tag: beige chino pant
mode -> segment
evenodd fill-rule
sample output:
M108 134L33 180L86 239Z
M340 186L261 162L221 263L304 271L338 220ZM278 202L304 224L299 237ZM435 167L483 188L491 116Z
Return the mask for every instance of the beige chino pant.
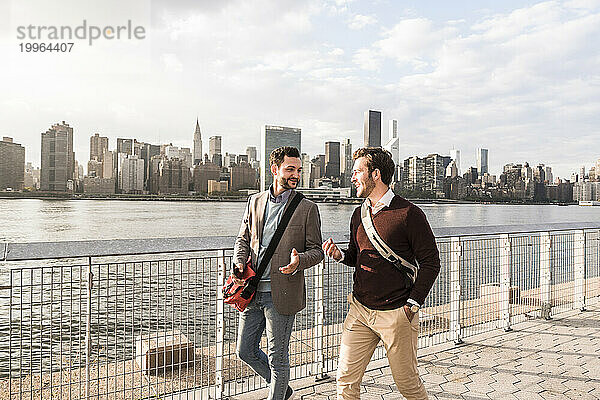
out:
M427 393L418 373L417 364L417 346L419 323L419 312L410 323L402 306L397 309L385 311L371 310L360 303L350 294L348 298L350 308L343 325L343 329L337 374L337 400L360 399L360 386L366 368L380 340L384 343L393 378L401 394L409 400L418 399L428 399Z

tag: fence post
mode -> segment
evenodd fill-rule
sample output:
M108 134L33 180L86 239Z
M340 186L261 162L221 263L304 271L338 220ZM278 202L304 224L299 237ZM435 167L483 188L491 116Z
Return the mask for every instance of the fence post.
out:
M9 334L8 338L9 344L9 358L8 365L9 371L8 375L9 385L9 399L13 399L12 383L13 351L12 347L13 337L13 317L12 319L13 311L13 272L9 268L8 273L10 278L9 301ZM21 378L19 373L19 387L21 384ZM21 348L19 348L19 356L21 356Z
M540 295L541 317L548 320L551 319L552 299L552 293L551 283L552 279L551 268L551 250L552 240L549 232L542 232L540 235Z
M574 286L575 291L574 295L574 307L578 308L582 311L585 311L586 299L585 253L586 245L586 237L584 229L575 233L574 244Z
M313 339L313 343L315 354L314 362L315 368L315 381L318 382L330 378L325 373L324 335L324 285L325 259L323 261L315 266L315 290L314 294L315 298L315 314L314 318L315 328L315 334Z
M455 344L459 344L463 343L461 336L460 311L460 296L461 292L460 279L460 272L461 250L460 237L451 237L451 252L450 275L450 335Z
M501 235L500 244L500 305L502 324L505 331L511 331L510 295L511 297L511 243L509 235L507 234Z
M226 271L225 256L225 250L217 250L218 263L217 280L216 284L217 288L216 295L216 324L215 375L215 399L223 399L224 385L223 377L224 357L224 339L225 335L224 314L224 297L221 289L225 282Z
M92 347L91 330L92 296L93 280L94 276L92 270L92 256L88 257L87 274L87 289L86 320L85 352L86 357L85 362L85 398L89 400L90 394L90 386L91 378L90 373L91 355Z

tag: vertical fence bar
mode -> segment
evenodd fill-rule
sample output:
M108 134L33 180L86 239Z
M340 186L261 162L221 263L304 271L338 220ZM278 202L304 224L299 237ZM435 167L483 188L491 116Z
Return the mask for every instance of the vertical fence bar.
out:
M9 399L13 398L12 382L13 370L12 372L13 360L13 351L12 347L13 339L13 286L14 288L13 279L13 271L9 270L8 272L9 276L9 336L8 338L9 342L9 360L8 364L9 386ZM21 357L20 348L19 350L19 358Z
M509 235L507 234L501 235L500 242L500 306L502 322L502 326L506 332L511 331L511 315L510 311L511 287L511 243Z
M92 270L92 258L88 257L87 289L86 310L86 325L85 348L85 397L88 400L90 396L90 384L91 378L90 374L91 354L92 347L91 330L92 295L93 279L94 276Z
M223 399L224 383L223 375L224 361L224 350L225 328L224 322L225 318L224 297L221 289L225 283L226 267L224 250L217 251L218 263L217 285L216 296L216 321L217 327L216 331L215 376L215 399Z
M540 296L541 318L547 319L551 319L552 300L551 279L552 281L551 266L551 252L552 240L549 232L542 232L540 235Z
M460 298L461 294L460 275L461 250L460 237L451 237L451 254L450 277L450 335L455 344L462 344L461 334L460 313Z
M324 372L325 368L325 356L324 351L325 347L324 342L325 338L324 333L324 285L325 259L320 263L314 267L315 275L315 290L314 294L315 300L315 313L314 317L315 329L313 343L315 355L313 364L315 369L312 371L315 375L315 381L317 382L329 378Z
M574 249L574 308L578 308L582 311L585 311L586 295L586 287L585 260L586 238L584 230L580 230L575 234Z

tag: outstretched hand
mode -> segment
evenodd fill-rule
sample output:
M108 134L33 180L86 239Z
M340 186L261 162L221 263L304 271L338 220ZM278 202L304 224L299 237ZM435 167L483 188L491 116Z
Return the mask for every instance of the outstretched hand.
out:
M342 256L342 253L334 242L332 238L328 238L322 245L322 248L325 254L330 257L337 261L341 260Z
M290 259L290 263L285 266L279 267L279 271L284 274L291 274L295 272L299 265L299 254L295 248L294 247L291 251Z

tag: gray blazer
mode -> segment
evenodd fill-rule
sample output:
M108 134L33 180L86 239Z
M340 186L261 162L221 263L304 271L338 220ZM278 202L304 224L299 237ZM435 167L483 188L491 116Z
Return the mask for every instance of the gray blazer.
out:
M300 202L291 218L271 259L271 286L273 303L280 314L287 315L293 315L306 307L306 292L304 274L304 270L323 261L324 253L321 247L322 242L320 217L317 205L306 198ZM233 262L238 263L245 263L249 255L252 257L252 265L254 269L258 269L257 260L264 222L264 214L269 195L269 190L253 195L249 200L234 247ZM279 271L279 267L287 265L290 261L291 249L295 247L299 254L300 261L297 272L293 275L283 274ZM292 191L285 207L287 208L296 192Z

